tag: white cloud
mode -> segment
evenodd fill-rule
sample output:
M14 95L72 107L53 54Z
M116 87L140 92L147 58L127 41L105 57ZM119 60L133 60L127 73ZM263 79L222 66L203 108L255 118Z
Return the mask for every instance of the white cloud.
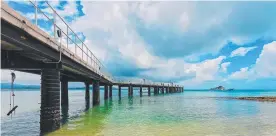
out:
M257 46L252 46L254 47L246 47L248 48L244 47L241 47L233 51L232 52L230 56L231 57L240 56L244 56L249 52L257 48Z
M97 54L103 54L101 53L96 53L102 50L107 52L103 59L103 55L96 55L103 61L108 61L108 59L112 59L111 55L118 55L134 63L137 67L142 68L149 68L154 58L146 48L146 44L140 38L135 29L130 23L128 19L128 14L131 9L127 3L104 3L84 2L86 15L73 22L73 29L82 32L86 35L86 38L93 42L97 50L91 50ZM93 48L90 44L89 47ZM117 59L113 61L118 61Z
M263 49L259 57L256 61L256 65L255 65L254 69L256 73L259 77L263 77L276 78L276 41L275 41L268 44L264 45Z
M56 8L58 5L59 7L60 1L61 0L49 0L51 1L47 1L52 7Z
M59 15L64 16L62 17L67 16L73 16L77 14L78 13L76 1L70 0L66 2L69 2L65 5L63 10L56 9Z
M175 25L183 30L187 30L186 29L189 24L189 17L191 10L191 6L193 5L189 2L185 2L181 1L183 2L146 2L132 3L134 8L133 9L136 15L140 18L148 25L163 25L161 26L167 25L171 25L171 24Z
M241 68L240 70L235 72L231 74L229 78L232 79L248 79L249 77L249 71L248 67L244 67L246 68Z
M221 62L227 57L224 56L220 56L214 59L206 60L202 62L196 63L183 63L186 65L182 65L181 70L181 71L185 71L187 75L184 76L190 76L187 74L194 75L194 77L190 79L185 79L181 81L178 82L186 86L196 86L201 84L207 81L207 82L214 81L221 79L221 78L219 75L219 71ZM160 75L166 74L163 72L164 73L159 72L161 73L156 73ZM173 71L175 71L174 69ZM169 71L168 73L170 73Z
M179 57L196 53L200 55L208 53L217 54L226 43L230 41L240 44L244 44L257 39L261 37L265 39L269 37L275 37L276 33L276 26L272 24L276 23L276 19L270 17L276 14L275 3L251 3L243 2L245 3L237 2L151 2L141 3L137 11L136 12L146 27L148 34L151 30L158 36L153 36L155 39L168 44L160 45L161 50L156 48L156 53L167 56L170 56L165 52L174 52ZM180 40L169 47L166 46L176 40ZM163 39L163 35L167 35L164 41ZM164 31L169 33L161 33ZM162 53L163 50L167 51ZM270 11L268 15L267 11Z
M264 46L262 51L260 54L258 59L257 59L255 64L251 66L251 68L248 67L242 68L240 70L233 73L229 76L229 79L246 79L250 80L264 78L275 78L276 76L276 68L275 70L276 64L276 60L275 62L276 54L276 41L274 41L265 45Z
M222 72L227 72L227 67L232 63L230 62L226 62L221 64L221 68Z

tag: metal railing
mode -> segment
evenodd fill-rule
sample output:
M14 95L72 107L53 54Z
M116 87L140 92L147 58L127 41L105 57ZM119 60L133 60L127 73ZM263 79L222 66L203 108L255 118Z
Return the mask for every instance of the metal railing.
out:
M113 80L117 82L115 83L126 84L136 84L149 85L158 86L156 85L161 86L167 86L165 87L169 86L171 87L172 86L178 86L170 82L154 82L147 80L139 79L133 80L121 79L117 78Z
M34 20L35 24L36 25L41 28L38 23L39 20L38 15L42 15L42 17L46 18L48 22L52 28L49 35L51 35L54 39L59 40L62 45L62 48L66 48L72 52L74 56L82 62L84 62L84 65L91 69L98 74L112 82L113 80L112 76L109 74L104 66L100 61L92 52L84 42L80 36L72 30L72 29L66 22L56 11L46 0L45 2L47 6L46 9L49 9L48 12L42 11L46 8L45 7L42 9L38 7L37 1L29 1L34 8L35 10ZM42 29L43 31L43 26Z

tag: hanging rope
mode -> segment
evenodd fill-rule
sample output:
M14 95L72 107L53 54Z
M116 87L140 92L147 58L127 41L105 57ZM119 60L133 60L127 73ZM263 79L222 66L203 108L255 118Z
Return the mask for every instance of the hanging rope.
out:
M15 109L19 106L14 106L14 95L15 97L14 90L14 83L16 76L14 72L11 72L11 86L10 101L10 110L7 115L9 116L14 110L14 115L15 113ZM14 108L11 108L11 99L13 99L13 106L12 107Z

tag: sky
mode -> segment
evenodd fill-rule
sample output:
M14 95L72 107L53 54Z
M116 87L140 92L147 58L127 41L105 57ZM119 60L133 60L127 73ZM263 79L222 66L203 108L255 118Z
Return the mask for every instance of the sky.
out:
M62 17L106 67L107 71L115 77L139 80L144 78L151 81L162 82L174 82L182 85L186 88L197 89L209 88L222 85L227 88L250 89L276 89L276 2L208 2L204 1L160 2L115 2L107 1L103 2L91 1L49 1L49 4L56 9L57 13ZM8 5L33 22L34 22L34 9L30 3L26 1L6 1ZM24 84L40 84L40 76L16 71L17 77L16 82ZM52 26L42 14L38 14L38 21L39 27L46 32L52 34ZM38 5L45 14L52 18L52 12L44 1L39 1ZM2 70L1 82L10 82L10 70ZM57 23L63 30L64 28L59 21Z

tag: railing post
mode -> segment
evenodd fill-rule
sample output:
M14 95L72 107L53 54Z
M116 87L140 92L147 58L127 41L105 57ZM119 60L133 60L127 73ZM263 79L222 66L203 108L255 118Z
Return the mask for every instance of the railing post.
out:
M54 26L54 37L56 40L56 11L52 11L54 12L54 17L53 15L54 22L53 20L54 24L53 23Z
M83 51L84 53L83 46L83 42L82 45L82 61L83 59Z
M68 43L69 45L68 39L69 41L68 35L69 37L68 32L68 25L66 25L67 31L66 29L67 33L66 31L67 39L67 50L68 48Z
M74 34L74 40L75 50L75 54L77 57L77 47L76 40L76 36Z
M35 24L38 25L37 22L37 7L38 3L37 5L37 0L35 0Z

